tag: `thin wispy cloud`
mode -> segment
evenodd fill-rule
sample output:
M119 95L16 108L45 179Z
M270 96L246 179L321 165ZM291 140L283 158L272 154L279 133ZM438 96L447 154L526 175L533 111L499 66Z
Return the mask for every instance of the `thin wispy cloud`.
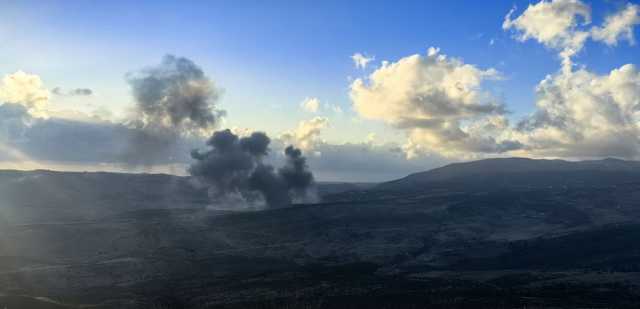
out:
M361 53L356 53L351 56L351 58L356 68L365 69L369 63L376 59L372 56L367 56Z

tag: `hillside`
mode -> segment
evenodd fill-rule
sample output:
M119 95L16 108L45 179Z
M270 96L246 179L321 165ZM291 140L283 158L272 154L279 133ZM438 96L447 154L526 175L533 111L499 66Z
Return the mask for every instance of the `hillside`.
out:
M378 185L320 184L325 202L280 209L248 212L211 211L203 188L194 187L188 178L160 175L135 175L102 173L0 172L0 307L32 302L45 307L146 308L370 308L374 305L390 308L509 308L519 307L606 308L632 308L640 299L636 288L640 283L640 178L635 178L638 163L615 160L575 162L498 159L450 165L390 183L403 190L388 190L389 183ZM568 180L560 187L544 174ZM526 174L540 175L534 185L526 181ZM464 186L470 177L474 183L489 182L484 186ZM487 181L499 173L506 182ZM584 181L595 173L600 173L598 181Z
M547 186L606 185L621 184L633 182L640 178L640 162L610 159L586 161L540 160L524 158L498 158L453 164L423 172L415 173L400 179L380 184L376 189L383 190L413 190L436 186L465 186L469 188L487 188L485 189L522 186L535 186L542 187Z

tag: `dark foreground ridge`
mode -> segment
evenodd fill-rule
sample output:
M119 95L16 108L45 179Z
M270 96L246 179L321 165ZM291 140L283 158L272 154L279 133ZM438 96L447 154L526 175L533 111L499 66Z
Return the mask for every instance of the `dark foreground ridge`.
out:
M161 175L0 171L0 308L444 308L635 308L640 301L640 163L613 159L575 162L510 158L455 164L375 186L348 184L319 184L323 203L252 212L222 211L208 207L207 193L193 186L191 178Z

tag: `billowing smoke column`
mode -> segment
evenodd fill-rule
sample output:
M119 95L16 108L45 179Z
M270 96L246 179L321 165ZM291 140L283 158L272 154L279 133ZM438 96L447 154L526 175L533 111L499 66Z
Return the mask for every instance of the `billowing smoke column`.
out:
M210 186L210 196L214 203L237 205L257 205L264 203L270 208L286 206L295 201L303 201L310 197L310 189L313 184L313 177L300 150L290 146L286 148L285 153L286 160L284 166L277 170L272 166L264 162L269 152L270 139L265 133L255 132L245 137L239 137L227 129L215 132L207 142L210 149L204 152L194 150L191 157L196 161L189 168L190 174Z
M136 103L134 119L130 121L129 126L136 129L132 135L129 149L126 159L135 164L152 164L162 160L166 160L172 147L178 141L179 137L201 135L211 131L225 112L216 108L216 103L220 94L211 81L204 73L201 68L189 59L167 55L159 65L147 68L138 72L128 74L127 79L132 89L132 93Z

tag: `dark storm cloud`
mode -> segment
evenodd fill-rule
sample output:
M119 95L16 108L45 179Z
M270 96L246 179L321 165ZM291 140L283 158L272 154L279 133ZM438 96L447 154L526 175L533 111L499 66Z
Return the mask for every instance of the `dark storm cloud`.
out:
M246 137L239 137L227 129L215 132L207 142L209 149L203 152L194 150L191 157L196 161L189 167L189 173L210 186L210 195L214 203L228 203L255 204L264 201L268 207L279 207L291 204L293 200L300 200L306 198L313 183L313 177L300 150L290 146L286 148L285 153L286 160L284 166L277 170L272 166L266 163L265 159L269 152L270 139L265 133L256 132Z

